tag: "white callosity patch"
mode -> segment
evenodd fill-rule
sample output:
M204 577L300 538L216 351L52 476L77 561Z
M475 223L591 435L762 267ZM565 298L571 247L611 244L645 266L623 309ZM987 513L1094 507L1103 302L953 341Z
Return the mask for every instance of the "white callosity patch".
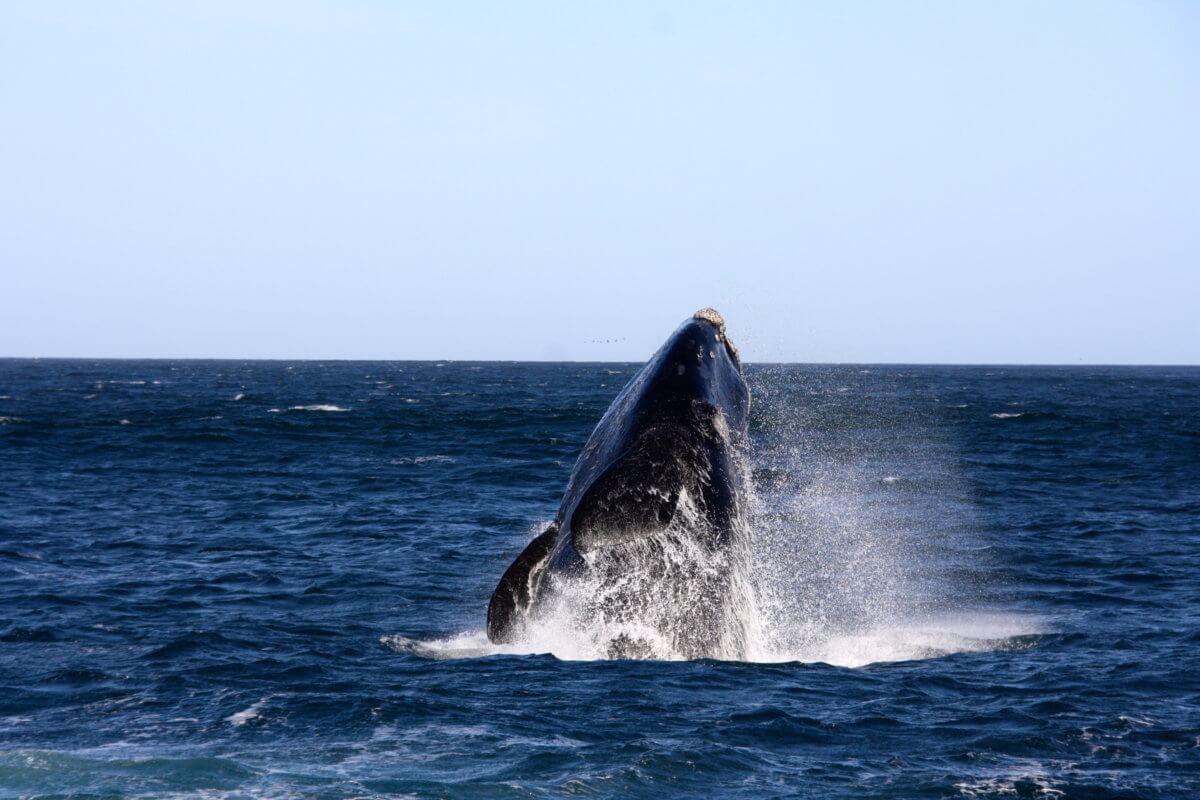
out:
M710 306L697 311L693 316L694 319L708 322L716 326L723 335L725 328L725 322L721 314Z

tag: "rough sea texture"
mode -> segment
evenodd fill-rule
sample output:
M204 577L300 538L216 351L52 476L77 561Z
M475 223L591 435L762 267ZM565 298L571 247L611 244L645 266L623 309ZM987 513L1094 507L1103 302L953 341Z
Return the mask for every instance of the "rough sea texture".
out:
M1194 798L1200 796L1200 370L1192 368L751 366L754 505L753 621L759 637L750 661L603 661L581 639L562 629L500 651L482 636L486 602L501 572L554 511L585 437L636 365L0 360L0 797L429 797Z

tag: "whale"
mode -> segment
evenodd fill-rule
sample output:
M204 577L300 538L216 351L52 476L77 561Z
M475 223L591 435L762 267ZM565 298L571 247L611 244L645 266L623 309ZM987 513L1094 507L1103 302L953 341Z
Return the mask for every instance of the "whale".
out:
M487 607L487 637L496 644L512 643L536 628L551 608L561 607L564 595L572 595L572 623L581 627L598 626L612 634L604 645L613 657L651 657L662 650L681 657L739 657L746 636L735 623L738 566L746 555L747 462L750 397L739 352L727 335L725 320L712 308L704 308L685 320L619 392L588 438L572 470L555 518L525 547L500 578Z

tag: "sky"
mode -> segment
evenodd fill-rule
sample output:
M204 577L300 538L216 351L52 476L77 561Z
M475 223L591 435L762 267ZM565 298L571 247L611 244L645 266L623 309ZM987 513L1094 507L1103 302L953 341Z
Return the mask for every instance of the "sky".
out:
M512 3L237 0L163 2L0 2L0 356L447 359L644 360L693 310L714 305L748 361L994 363L1200 363L1200 4L1191 2L698 2Z

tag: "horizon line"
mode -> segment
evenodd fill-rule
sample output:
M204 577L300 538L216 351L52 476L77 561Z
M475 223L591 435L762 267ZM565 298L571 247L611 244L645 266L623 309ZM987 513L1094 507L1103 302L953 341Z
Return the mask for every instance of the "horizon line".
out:
M647 361L603 360L537 359L407 358L359 358L337 357L328 358L244 357L84 356L0 356L0 361L145 361L168 362L312 362L367 363L541 364L614 365L641 365ZM846 366L871 367L1123 367L1197 368L1200 363L1162 362L986 362L952 361L944 362L900 361L744 361L746 367L769 366Z

